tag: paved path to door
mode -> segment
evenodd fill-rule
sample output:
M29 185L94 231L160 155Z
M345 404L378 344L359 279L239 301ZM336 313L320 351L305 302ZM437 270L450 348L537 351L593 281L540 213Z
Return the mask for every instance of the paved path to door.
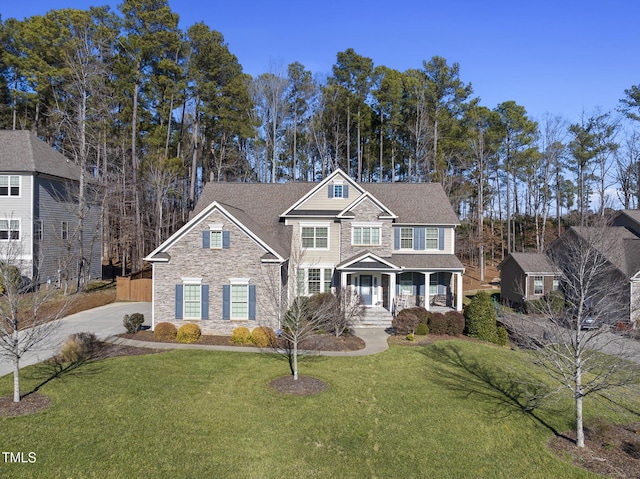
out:
M246 352L256 352L271 351L257 348L187 344L174 344L147 342L123 339L116 335L126 332L122 323L124 314L141 313L145 315L145 325L150 324L151 312L151 303L145 302L118 302L71 315L60 320L58 326L53 334L21 358L21 368L41 362L52 357L59 352L60 347L69 335L80 332L88 332L93 333L101 340L105 340L113 343L158 349L193 349L216 350ZM331 352L327 351L310 353L328 356L358 356L375 354L388 349L387 341L388 333L381 329L358 328L354 333L365 341L365 348L357 351ZM11 373L13 369L12 363L6 357L0 357L0 377Z

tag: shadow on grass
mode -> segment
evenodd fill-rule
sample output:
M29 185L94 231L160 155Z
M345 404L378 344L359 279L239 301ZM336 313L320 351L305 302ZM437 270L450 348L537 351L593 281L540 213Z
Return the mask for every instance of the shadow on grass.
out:
M504 368L497 367L493 364L484 364L476 358L465 354L463 349L454 344L434 344L423 349L423 354L440 365L436 372L435 381L448 389L459 392L465 397L477 396L483 400L485 404L494 406L492 412L494 417L503 418L515 413L524 414L551 431L556 436L566 437L544 419L538 412L542 410L542 403L552 395L553 391L549 386L528 375ZM549 407L545 404L545 410L549 411Z
M98 374L103 369L98 364L100 357L93 357L91 356L68 362L64 362L57 357L52 358L35 365L23 374L23 378L32 381L41 381L29 391L23 394L21 397L26 397L37 392L44 386L52 381L65 377L75 377Z

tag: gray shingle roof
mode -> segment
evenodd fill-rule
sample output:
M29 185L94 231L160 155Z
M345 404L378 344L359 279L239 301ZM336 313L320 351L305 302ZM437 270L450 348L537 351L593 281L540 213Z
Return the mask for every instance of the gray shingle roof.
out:
M596 245L607 260L627 277L631 277L640 271L640 239L634 234L626 228L621 226L612 226L604 228L596 227L572 227L570 230L582 238L598 237L598 244Z
M284 257L289 256L291 233L279 216L319 183L292 182L279 184L265 183L234 183L210 182L205 185L201 196L191 216L193 218L215 200L219 203L252 231ZM363 183L359 185L369 191L398 217L396 221L402 223L445 225L460 224L441 186L434 183L396 183L374 184ZM338 215L337 211L310 211L311 215Z
M545 253L521 253L515 252L510 254L511 260L515 261L525 273L534 273L550 275L554 274L557 270L549 258Z
M22 172L39 173L66 179L79 180L80 171L77 165L41 140L35 134L25 130L0 130L0 171L21 173Z

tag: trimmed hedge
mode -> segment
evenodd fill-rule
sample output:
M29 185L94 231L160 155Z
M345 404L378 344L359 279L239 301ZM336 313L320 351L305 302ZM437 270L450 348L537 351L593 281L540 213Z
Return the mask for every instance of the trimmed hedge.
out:
M237 327L232 331L231 340L232 343L241 345L245 344L249 344L251 341L251 334L250 330L246 327L240 326L242 327Z
M406 335L410 333L421 334L420 331L425 331L419 325L423 325L427 327L427 334L445 335L458 336L463 334L465 329L465 320L462 313L455 311L450 311L446 313L431 312L422 307L412 307L401 310L394 319L392 324L398 335Z
M251 333L251 341L258 347L262 347L262 348L270 346L274 344L276 340L276 333L272 328L264 326L260 326L253 329Z
M161 322L155 326L154 333L154 338L164 341L167 340L174 340L177 335L177 329L175 325L171 323L165 322Z
M196 324L192 323L188 323L183 325L178 329L176 338L178 342L183 343L194 343L199 339L201 335L201 331L200 327Z
M414 333L419 323L419 319L417 315L409 308L400 311L392 321L392 327L396 330L397 334L405 336Z

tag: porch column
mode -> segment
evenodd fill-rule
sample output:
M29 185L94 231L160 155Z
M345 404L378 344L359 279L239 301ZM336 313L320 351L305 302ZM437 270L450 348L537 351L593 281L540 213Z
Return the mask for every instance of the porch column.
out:
M460 273L456 273L456 311L462 311L463 307L463 279L461 271Z
M430 309L430 300L429 296L430 288L430 279L431 273L427 272L425 274L424 272L425 280L425 299L424 306L427 311L431 310Z
M346 290L347 284L347 279L348 273L343 271L341 273L341 278L340 287L344 290Z
M390 312L395 315L395 311L394 310L395 306L396 286L396 273L389 273L389 303L390 301L389 308Z

